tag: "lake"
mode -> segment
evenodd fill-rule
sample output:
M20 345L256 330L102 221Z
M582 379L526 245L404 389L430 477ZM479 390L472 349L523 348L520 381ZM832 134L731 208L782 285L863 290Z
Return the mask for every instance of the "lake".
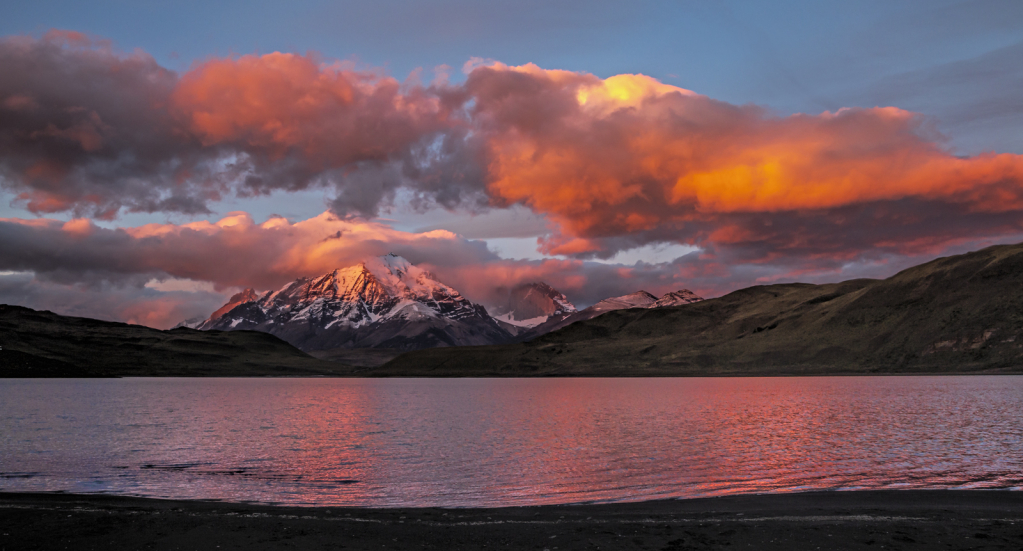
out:
M0 491L57 491L307 505L410 506L484 506L625 501L746 493L897 488L1023 488L1023 376L921 376L895 377L568 379L162 379L0 380Z

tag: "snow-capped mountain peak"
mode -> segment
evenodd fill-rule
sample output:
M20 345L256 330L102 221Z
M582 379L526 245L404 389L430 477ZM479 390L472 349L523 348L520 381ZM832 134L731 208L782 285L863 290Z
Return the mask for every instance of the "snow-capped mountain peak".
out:
M419 300L424 299L428 300L432 299L437 295L462 298L459 292L451 287L440 282L429 272L411 263L402 257L392 253L364 261L361 265L364 269L374 276L379 284L386 288L391 296L410 298Z
M396 255L391 254L374 258L315 277L298 279L257 300L225 305L226 312L218 318L210 317L199 329L250 329L270 332L305 350L312 350L347 347L386 347L408 349L434 346L488 344L504 341L508 336L481 306L472 303L451 287L440 282L429 272Z
M340 348L384 348L411 349L444 346L497 344L511 339L530 338L614 310L629 308L653 308L686 304L703 300L686 289L666 294L659 299L646 291L605 299L580 312L565 295L543 282L521 284L508 291L507 299L495 307L496 316L491 317L484 307L473 303L428 271L395 254L388 254L336 269L318 276L300 278L261 296L254 289L246 289L236 295L196 328L206 330L257 330L271 333L306 351Z

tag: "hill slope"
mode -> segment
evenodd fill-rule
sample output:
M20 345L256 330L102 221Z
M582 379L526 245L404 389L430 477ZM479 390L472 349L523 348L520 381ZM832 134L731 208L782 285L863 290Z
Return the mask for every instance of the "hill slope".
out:
M638 308L609 312L521 344L418 351L402 355L371 373L378 375L465 376L567 376L822 374L826 373L1023 372L1023 244L991 247L974 253L939 259L904 271L886 280L856 280L826 285L790 284L750 287L719 298L673 307L652 309Z
M314 359L274 336L252 331L201 331L185 328L162 331L141 326L72 317L10 305L0 305L0 377L185 376L288 376L343 375L352 370L349 366Z

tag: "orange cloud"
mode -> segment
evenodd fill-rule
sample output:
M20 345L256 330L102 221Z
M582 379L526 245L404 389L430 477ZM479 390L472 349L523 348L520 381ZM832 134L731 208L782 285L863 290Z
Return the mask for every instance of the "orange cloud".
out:
M439 101L416 90L403 90L396 80L373 72L358 71L339 63L325 64L315 56L284 53L273 53L260 56L248 55L236 58L212 59L196 66L181 78L171 98L172 109L186 121L186 128L207 146L233 144L250 151L263 151L275 161L292 152L299 152L316 171L340 167L357 160L384 160L439 128Z
M489 157L487 189L500 204L520 203L547 214L557 226L558 234L544 243L547 253L576 255L603 249L598 239L680 227L689 222L705 222L728 214L818 211L882 201L896 201L908 198L955 203L971 211L998 212L1023 210L1023 156L1006 154L959 158L940 148L920 116L896 108L844 109L834 113L777 117L757 107L737 107L664 84L643 75L619 75L603 80L588 74L567 78L562 72L491 65L473 69L465 86L475 100L472 116L491 123L485 127ZM679 241L692 242L698 234L677 233Z
M416 233L398 231L384 224L354 219L340 219L329 213L294 223L282 218L272 218L258 225L246 212L233 212L216 221L203 221L184 224L154 224L114 229L101 228L85 218L62 222L57 220L0 218L0 241L10 253L0 260L0 270L31 271L38 273L73 273L72 281L98 278L113 281L137 276L186 279L212 282L219 289L250 286L262 289L274 288L298 277L314 275L354 264L368 257L394 252L418 262L427 259L443 264L458 265L496 258L482 242L472 242L445 230Z
M374 214L405 187L421 206L500 208L517 202L547 216L554 231L540 242L544 252L572 256L611 256L617 251L654 242L737 246L796 215L807 233L791 236L789 247L811 238L815 228L840 226L850 209L884 204L875 217L890 221L894 234L936 212L962 218L978 213L1004 213L998 228L971 225L970 235L988 237L1023 218L1023 162L1018 154L989 154L960 159L943 148L923 117L894 107L842 109L831 114L778 116L758 106L734 106L642 75L624 74L602 79L590 74L473 60L464 84L440 82L428 87L308 54L277 53L208 59L179 76L160 67L145 53L118 54L107 44L70 31L33 38L0 39L0 168L19 203L35 213L66 211L112 220L122 211L205 213L207 203L233 193L242 195L323 186L336 191L330 207L338 214Z

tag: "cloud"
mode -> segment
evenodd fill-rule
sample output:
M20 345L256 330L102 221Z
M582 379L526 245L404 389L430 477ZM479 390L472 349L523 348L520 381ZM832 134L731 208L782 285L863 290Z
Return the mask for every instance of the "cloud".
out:
M473 148L464 144L464 121L454 121L440 97L414 82L401 83L374 70L359 70L349 64L323 61L318 56L277 53L205 60L181 75L160 67L151 56L138 50L127 54L115 51L108 43L68 31L53 31L38 39L24 36L0 38L0 183L17 194L17 203L36 214L67 212L104 219L115 219L120 212L153 212L208 213L208 204L231 194L245 196L323 187L337 190L332 206L337 213L373 215L403 185L421 191L420 203L449 206L480 204L478 163L471 160Z
M727 246L756 239L757 226L789 223L792 218L811 231L823 231L822 241L843 242L842 234L830 233L835 212L869 206L883 209L873 222L887 224L888 242L921 219L920 205L968 220L976 213L988 213L1015 224L1023 207L1023 156L990 154L967 158L953 156L940 147L940 139L921 116L895 108L847 109L815 115L775 116L759 106L733 106L638 75L620 75L602 80L591 75L496 64L474 69L464 85L473 102L470 113L486 137L488 191L495 203L522 204L547 215L557 230L543 242L544 251L553 254L608 257L622 249L658 241ZM965 228L969 235L989 235L991 224Z
M1023 40L965 59L959 59L923 69L891 75L872 83L859 94L871 101L887 105L897 101L903 106L930 113L938 113L939 124L953 134L952 138L964 151L989 151L997 149L1002 151L1023 152L1023 139L1017 131L1023 118L1023 99L1015 91L1023 87L1023 69L1014 61L1023 57ZM1013 8L1020 10L1019 4L1012 4Z
M849 273L887 275L890 267L965 247L1023 235L1023 155L989 153L968 157L953 155L930 119L896 107L850 108L816 114L778 115L759 105L732 105L640 75L624 74L601 78L591 74L490 61L470 61L464 82L397 80L376 70L305 54L277 53L206 59L180 74L162 68L145 52L118 53L103 41L64 30L39 37L9 37L0 41L0 184L17 194L16 201L35 214L63 212L109 220L126 211L201 214L226 195L248 196L316 188L331 190L330 214L294 223L277 218L258 224L242 212L213 223L163 224L108 230L86 221L0 221L0 243L6 243L0 269L30 271L41 281L80 285L141 285L157 277L213 282L219 290L242 285L267 288L390 250L427 263L479 297L490 297L500 286L540 278L590 301L645 286L653 292L686 285L709 294L756 282L837 278ZM558 259L531 262L499 260L484 244L444 231L408 233L364 220L398 200L420 209L529 209L547 228L537 247ZM671 263L606 268L585 260L613 258L618 252L658 243L675 243L701 249ZM996 61L1018 50L1017 44L991 58Z
M234 212L214 222L205 221L185 224L155 224L113 229L102 228L83 218L67 222L45 219L0 219L0 245L12 252L0 258L0 271L34 273L38 280L69 285L116 285L141 287L148 284L152 289L181 288L153 284L154 280L176 279L211 283L216 290L231 290L241 287L274 289L299 277L312 276L357 263L367 258L392 252L427 267L475 300L486 302L495 293L523 282L542 281L560 285L580 302L594 302L620 290L622 295L636 290L634 283L623 284L616 280L623 274L621 265L554 259L534 261L500 259L483 241L469 240L445 230L433 230L419 233L398 231L382 223L339 218L330 213L294 223L282 218L272 218L259 225L245 212ZM643 280L649 285L675 285L659 272ZM650 268L641 267L628 277L638 278L638 273Z
M76 315L143 324L166 329L189 317L207 316L240 288L275 289L299 277L317 275L354 264L369 257L395 252L419 263L427 259L445 266L476 264L497 259L484 242L467 240L443 230L414 233L397 231L384 224L340 218L329 213L294 223L274 217L258 225L246 212L234 212L214 222L204 221L186 224L153 224L107 230L84 218L65 222L49 219L0 219L0 272L0 302Z
M688 287L692 288L693 281L683 277L683 273L672 263L623 265L563 259L525 260L496 259L491 261L459 265L433 265L427 262L427 267L449 284L471 299L490 307L504 304L511 289L522 283L545 282L562 292L578 307L583 308L606 298L625 295L644 289L658 295Z
M176 82L175 74L159 66L150 55L140 52L118 56L109 45L70 31L52 31L41 39L10 37L0 40L0 130L0 180L19 194L17 201L33 212L73 211L111 219L123 208L146 211L173 210L189 212L203 212L202 202L216 196L213 190L199 189L185 181L176 182L175 158L186 161L194 153L175 135L173 121L163 109Z
M204 147L223 147L244 155L249 165L239 190L249 193L268 193L278 189L296 190L317 183L337 186L338 199L333 202L338 212L353 211L363 214L375 214L380 203L393 199L394 190L406 184L430 187L427 164L434 168L443 164L444 143L458 126L437 96L416 83L401 83L376 71L358 70L348 63L327 63L313 55L274 53L268 55L206 60L182 75L171 97L170 110L185 122L185 131L199 140ZM459 193L455 197L438 199L443 203L459 204Z
M414 233L397 231L384 224L339 218L329 213L295 223L282 218L272 218L258 225L246 212L234 212L215 222L204 221L185 224L152 224L107 230L84 218L68 222L46 219L0 219L0 244L11 253L0 257L0 270L34 272L41 279L69 284L85 282L144 283L154 279L173 278L211 282L219 289L239 287L275 288L298 277L316 275L357 263L365 258L393 252L405 256L414 262L429 260L446 266L496 259L483 242L467 240L445 230Z

